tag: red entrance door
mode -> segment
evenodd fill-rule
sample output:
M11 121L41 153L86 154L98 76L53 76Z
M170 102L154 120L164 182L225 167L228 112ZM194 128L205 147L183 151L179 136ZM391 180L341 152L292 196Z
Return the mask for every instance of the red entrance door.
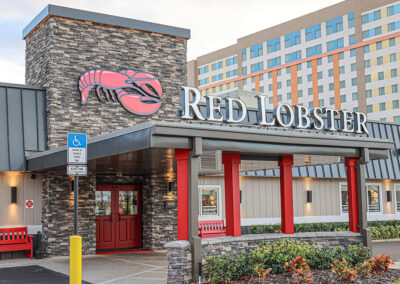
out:
M96 189L96 249L111 249L142 247L142 230L141 207L141 191L139 186L133 185L98 185Z

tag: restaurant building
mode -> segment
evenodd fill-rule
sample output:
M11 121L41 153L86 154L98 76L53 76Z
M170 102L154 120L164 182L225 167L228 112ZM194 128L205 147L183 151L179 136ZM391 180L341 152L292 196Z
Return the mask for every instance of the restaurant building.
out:
M199 238L199 221L224 221L225 235L236 238L224 239L227 245L237 241L246 242L241 236L248 225L282 223L282 237L294 235L294 222L349 221L351 233L333 236L340 244L363 241L368 246L370 237L366 221L398 218L400 197L399 124L368 121L363 113L277 104L273 111L267 110L265 96L254 96L259 108L254 108L235 98L208 97L204 104L198 89L187 87L186 50L190 30L130 19L49 5L23 30L23 37L26 42L26 85L0 83L0 226L27 226L31 233L42 232L44 254L48 257L68 254L69 237L73 234L73 181L67 174L67 133L86 133L88 137L88 175L79 179L79 221L78 232L83 238L83 254L95 254L97 250L139 248L159 250L178 250L173 241L190 242L193 271L187 268L188 263L181 263L188 275L198 276L202 255L207 255L207 242ZM181 280L172 271L168 278L171 283ZM168 254L170 263L176 261L174 254Z

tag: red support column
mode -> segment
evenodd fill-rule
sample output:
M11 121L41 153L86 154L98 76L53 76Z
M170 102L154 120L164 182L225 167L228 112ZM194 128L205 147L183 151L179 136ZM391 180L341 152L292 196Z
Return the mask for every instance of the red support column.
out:
M282 233L289 234L294 234L294 223L293 200L293 190L292 173L293 159L293 155L283 155L282 160L278 163L280 168L280 180L281 202L281 219Z
M349 223L349 230L353 232L359 232L358 223L359 225L358 204L357 179L357 173L355 167L356 163L359 158L349 158L345 157L345 164L347 168L347 177L348 197L348 201Z
M228 236L241 236L241 228L240 205L240 195L239 172L239 166L241 162L241 157L239 152L223 152L222 161L224 165L225 183L225 198L226 220L226 232Z
M178 240L189 240L189 219L188 186L188 181L189 169L188 165L189 151L191 150L185 149L175 149L175 159L177 162L177 208L178 230Z

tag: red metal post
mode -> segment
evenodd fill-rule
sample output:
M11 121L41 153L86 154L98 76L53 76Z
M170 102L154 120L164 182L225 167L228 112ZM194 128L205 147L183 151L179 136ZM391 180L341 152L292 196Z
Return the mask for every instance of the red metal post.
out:
M349 158L345 157L345 164L347 168L347 175L348 197L348 201L349 223L349 230L353 232L359 232L358 223L359 225L358 204L357 179L357 174L355 166L357 161L360 158Z
M280 181L281 203L281 221L282 233L289 234L294 234L294 223L293 200L293 190L292 173L293 159L293 155L283 155L282 160L278 163L280 168Z
M222 161L224 165L225 183L225 198L226 220L226 232L227 236L241 236L241 227L240 204L240 195L239 172L239 166L241 162L241 156L239 152L223 152Z
M175 149L175 159L177 162L177 207L178 229L178 240L189 240L189 219L188 186L188 181L189 169L188 165L189 151L191 150L185 149Z

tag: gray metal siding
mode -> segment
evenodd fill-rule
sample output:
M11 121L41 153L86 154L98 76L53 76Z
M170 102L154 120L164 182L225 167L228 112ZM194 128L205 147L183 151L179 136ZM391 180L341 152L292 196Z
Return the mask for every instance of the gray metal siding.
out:
M22 171L26 170L25 159L25 152L29 151L33 152L46 150L46 132L45 93L43 88L19 85L0 83L0 171Z

